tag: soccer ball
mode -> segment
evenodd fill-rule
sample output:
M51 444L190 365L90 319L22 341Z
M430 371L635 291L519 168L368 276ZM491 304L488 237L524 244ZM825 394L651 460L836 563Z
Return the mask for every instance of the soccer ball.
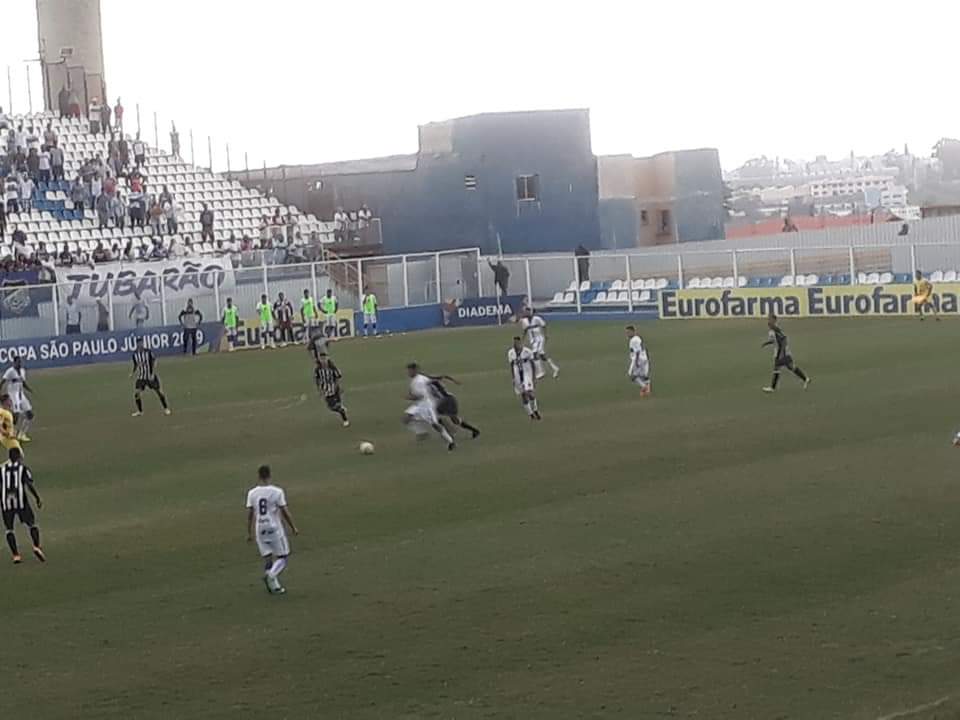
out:
M370 442L364 441L360 443L359 448L361 454L368 455L372 455L374 452L374 445Z

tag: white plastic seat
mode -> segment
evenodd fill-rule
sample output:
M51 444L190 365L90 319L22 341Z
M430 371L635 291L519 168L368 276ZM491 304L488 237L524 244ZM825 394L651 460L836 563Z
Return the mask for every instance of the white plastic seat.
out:
M663 290L668 286L669 282L666 278L659 278L654 281L654 287L649 289L659 290Z
M819 284L819 277L815 274L808 274L805 279L805 284L808 286L813 286Z
M723 288L733 288L735 285L735 281L733 277L725 277L723 283Z
M556 293L555 293L551 301L550 300L551 304L559 304L563 302L564 293L561 291Z
M610 290L619 291L622 287L624 282L618 279L612 282Z
M888 284L893 282L894 277L891 272L883 272L880 277L880 282L883 284Z
M582 293L588 292L591 288L591 284L589 280L585 280L580 283L579 291Z
M932 273L929 278L930 282L941 282L943 279L943 275L942 271L938 270Z
M701 279L697 277L690 280L687 284L687 289L697 289L701 288Z
M573 292L568 292L564 294L563 302L566 304L573 304L575 301L575 297Z
M746 287L748 283L748 278L742 275L738 276L737 286L740 288Z
M957 279L957 272L954 270L950 270L943 273L943 282L955 282Z
M867 285L874 285L879 284L880 278L879 273L874 272L867 275Z
M607 291L601 291L595 296L594 302L599 303L605 303L607 300Z
M788 275L781 278L779 285L781 287L793 287L795 284L795 279L793 275Z

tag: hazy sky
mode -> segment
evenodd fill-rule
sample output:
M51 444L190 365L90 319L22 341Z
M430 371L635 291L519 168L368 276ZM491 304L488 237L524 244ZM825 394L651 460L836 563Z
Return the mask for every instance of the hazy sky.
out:
M694 2L491 0L324 1L320 0L164 0L160 3L102 0L107 82L111 101L122 95L130 117L139 101L146 136L152 140L152 112L159 113L163 146L171 118L177 122L187 154L187 130L193 128L198 162L206 163L206 137L214 136L215 165L225 166L224 143L230 142L233 168L241 167L247 150L251 165L327 161L416 151L418 124L477 112L570 107L590 107L594 152L648 154L687 147L718 146L725 169L759 154L804 158L884 151L908 142L914 152L925 155L940 136L960 134L960 96L955 89L957 11L950 3L843 0ZM25 58L37 56L34 0L3 0L0 66L10 65L14 80L14 110L26 110Z

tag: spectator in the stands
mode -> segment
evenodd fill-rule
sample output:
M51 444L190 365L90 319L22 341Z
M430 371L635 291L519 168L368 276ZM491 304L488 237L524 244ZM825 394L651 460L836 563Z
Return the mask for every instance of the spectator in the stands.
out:
M10 128L11 124L8 116L3 110L2 106L0 106L0 129L6 129Z
M108 253L102 241L98 241L95 249L93 252L92 258L94 263L100 263L107 262L109 259Z
M283 226L275 225L272 229L272 233L270 241L271 247L277 249L283 249L286 247L286 243Z
M176 128L175 123L171 122L170 140L171 148L171 154L176 158L180 158L180 141L179 134Z
M6 223L6 201L0 201L0 242L5 238L7 221Z
M163 185L162 190L159 197L159 202L163 205L173 202L173 196L168 189L167 185Z
M95 171L91 176L88 185L88 191L90 195L90 204L92 210L95 207L96 201L103 192L103 182L99 173Z
M128 238L124 248L122 258L124 261L131 262L138 260L140 255L139 250L139 246L135 247L132 239Z
M266 216L262 216L261 221L258 228L260 245L262 245L268 242L271 235L269 218Z
M50 182L51 178L51 153L45 146L39 154L38 161L38 173L40 182L46 184Z
M86 189L85 185L79 176L71 183L70 194L70 199L73 204L73 210L81 210L84 208L86 201Z
M135 190L131 187L128 197L129 217L130 217L131 227L144 227L146 214L146 200L143 193Z
M134 173L130 175L129 180L130 190L134 192L143 193L143 182L141 177L138 173Z
M138 132L133 143L134 162L138 168L145 166L146 145L140 138L140 134Z
M82 118L82 110L79 97L76 91L71 87L69 91L68 110L68 115L77 118Z
M252 251L253 247L253 241L250 237L245 235L242 239L240 245L240 252L244 253Z
M12 158L13 169L19 173L27 173L27 156L23 148L17 146L15 153Z
M363 203L358 213L359 229L363 229L369 226L371 223L373 215L366 203Z
M20 213L19 193L20 189L19 179L16 175L11 173L7 177L5 185L5 200L7 208L7 212L11 214Z
M39 154L36 148L30 148L27 158L27 168L30 178L35 181L39 181L40 176L39 173Z
M205 242L208 241L212 243L214 240L213 226L214 222L214 215L213 211L209 209L208 205L204 202L199 218L201 226L201 242Z
M149 221L152 234L156 237L162 236L164 223L164 209L157 201L153 201L149 210Z
M130 148L129 144L123 135L121 135L118 145L121 173L117 173L119 175L129 167L130 155Z
M501 294L505 295L509 294L508 289L510 274L509 269L498 259L494 265L488 258L488 264L493 272L496 285L499 287Z
M149 306L139 293L135 293L135 301L130 310L127 318L132 321L136 328L143 328L149 319L150 313Z
M581 243L575 249L574 254L576 258L579 278L581 282L585 281L589 281L589 274L590 262L589 258L590 254L588 249Z
M58 93L58 104L59 114L61 118L66 117L70 114L70 92L65 84Z
M48 148L52 148L58 144L58 137L52 125L52 120L47 125L44 134L44 145Z
M49 151L52 180L59 181L64 179L64 155L63 150L57 145L53 145Z
M114 110L114 119L117 132L122 134L123 130L123 124L124 108L119 97L118 96Z
M97 324L97 332L108 332L110 329L110 312L108 306L101 298L97 298L96 302L98 319Z
M101 130L102 116L102 106L98 98L94 97L90 102L88 115L89 125L89 132L94 135L100 134Z
M71 267L73 265L74 261L73 257L68 248L64 246L60 254L58 259L60 265L67 267Z
M334 238L336 242L343 242L346 238L348 218L342 207L338 207L335 212L333 217L334 227Z
M288 211L286 219L286 234L287 244L289 245L293 243L297 227L297 221L292 211Z
M179 258L184 257L188 254L185 243L178 237L174 236L171 240L168 252L169 256L173 258Z
M162 260L168 258L168 253L165 249L160 238L156 236L153 240L153 244L149 259L156 260Z
M117 187L117 182L115 177L108 172L103 181L103 194L107 195L111 197L116 193Z
M14 232L12 236L13 250L13 254L16 261L20 261L30 256L30 249L27 244L27 238L25 233L18 228Z
M102 193L95 201L95 208L98 220L98 226L100 230L108 228L112 210L111 203L111 197L106 193Z
M120 229L124 229L127 212L127 208L123 198L119 192L112 196L110 203L110 212L114 222L114 226Z
M20 182L19 195L21 212L30 212L32 205L32 198L35 186L33 181L30 176L22 173Z
M167 228L167 232L170 234L174 234L178 232L179 220L179 212L178 207L175 201L171 199L163 205L164 212Z
M111 128L111 109L108 102L105 101L101 107L101 131L103 135L108 135Z
M72 296L68 296L67 299L65 312L66 328L66 334L80 334L81 330L81 313Z

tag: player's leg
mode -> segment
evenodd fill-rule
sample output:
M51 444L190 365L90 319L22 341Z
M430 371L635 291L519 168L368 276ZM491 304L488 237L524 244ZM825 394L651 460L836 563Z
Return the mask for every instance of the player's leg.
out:
M536 420L542 420L539 410L538 402L534 392L531 388L528 393L530 407L532 411L531 417Z
M151 389L155 392L161 403L163 409L165 413L169 415L171 412L168 404L167 399L161 388L162 387L158 379L152 386L151 384Z
M556 379L558 376L560 368L544 351L541 355L551 369L553 378Z
M371 315L371 321L373 333L374 337L378 335L377 324L377 316L375 313Z
M480 429L477 427L469 423L461 417L456 414L449 419L456 425L463 428L471 433L473 438L477 438L480 433Z
M46 558L41 546L40 533L39 527L37 526L35 516L32 508L28 504L20 513L20 518L22 523L27 526L31 539L33 552L36 558L41 562L45 562Z
M281 528L274 533L271 540L273 561L267 571L266 574L267 579L273 593L284 593L285 591L279 581L279 576L287 566L287 559L290 554L290 549L286 534Z
M21 562L18 546L14 530L14 520L16 515L15 511L9 510L5 510L2 514L3 523L6 535L6 541L12 555L13 562L17 563Z
M772 393L776 391L779 381L781 372L779 363L775 363L775 365L772 376L771 382L769 386L763 388L764 392Z
M34 414L32 409L28 409L21 415L21 419L18 425L19 429L19 439L28 442L30 441L29 433L34 419Z
M455 443L453 437L444 425L438 421L440 419L435 419L431 426L441 437L447 445L449 451L455 449Z
M804 388L808 387L810 382L810 378L804 373L802 369L797 366L791 359L789 366L789 368L796 377L803 382Z
M142 389L141 384L137 383L135 390L134 396L136 409L132 416L137 417L143 415L143 406L141 393Z
M329 410L339 415L342 421L344 427L348 427L350 423L339 393L326 398L327 405Z

